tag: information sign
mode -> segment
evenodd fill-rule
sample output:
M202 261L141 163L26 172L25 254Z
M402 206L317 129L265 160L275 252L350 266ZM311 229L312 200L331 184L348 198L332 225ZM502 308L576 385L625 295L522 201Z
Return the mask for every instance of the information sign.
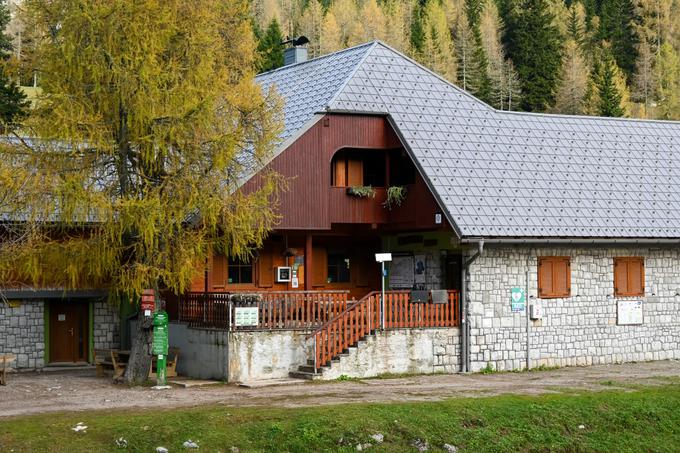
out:
M525 311L526 307L526 299L525 292L524 288L514 287L511 290L511 308L512 312L521 312Z
M259 312L257 307L235 307L235 317L234 322L235 326L241 326L256 327L258 324Z
M643 324L643 305L641 300L618 300L617 321L618 325L636 325Z

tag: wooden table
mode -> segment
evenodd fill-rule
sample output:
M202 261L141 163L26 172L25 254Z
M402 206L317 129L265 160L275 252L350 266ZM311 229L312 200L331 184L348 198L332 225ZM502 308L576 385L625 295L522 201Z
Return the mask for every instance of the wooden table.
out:
M16 356L11 354L6 354L4 355L0 355L0 385L6 385L6 375L11 369L9 366L9 364L16 360Z

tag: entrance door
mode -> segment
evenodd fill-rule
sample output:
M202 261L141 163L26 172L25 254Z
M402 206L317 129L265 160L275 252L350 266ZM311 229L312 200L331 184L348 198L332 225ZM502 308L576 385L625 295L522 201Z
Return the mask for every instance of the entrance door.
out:
M86 362L88 358L88 304L74 301L59 301L50 303L50 362Z

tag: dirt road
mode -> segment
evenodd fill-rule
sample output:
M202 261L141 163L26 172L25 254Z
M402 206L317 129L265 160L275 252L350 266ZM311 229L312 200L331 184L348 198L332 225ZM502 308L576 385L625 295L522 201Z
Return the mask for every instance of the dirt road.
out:
M131 388L112 384L108 378L96 378L92 371L11 374L7 387L0 387L0 417L60 411L78 411L98 409L133 408L154 408L222 404L228 406L271 406L292 407L359 402L430 401L456 397L472 397L511 393L518 394L535 394L577 389L596 391L639 384L654 385L680 381L680 361L655 362L600 366L517 373L418 376L413 377L320 383L303 382L294 384L249 389L231 385L222 385L188 388L175 388L160 391L144 387Z

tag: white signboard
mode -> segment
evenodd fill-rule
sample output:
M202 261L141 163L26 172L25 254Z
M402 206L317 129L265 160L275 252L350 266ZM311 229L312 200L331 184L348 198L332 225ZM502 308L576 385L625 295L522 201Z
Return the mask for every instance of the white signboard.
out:
M235 307L235 326L241 326L256 327L258 324L259 313L257 307Z
M630 325L643 324L643 319L642 300L618 300L617 321L617 325Z
M393 259L390 265L389 278L390 288L395 289L405 288L410 289L414 287L414 261L413 256L393 256Z

